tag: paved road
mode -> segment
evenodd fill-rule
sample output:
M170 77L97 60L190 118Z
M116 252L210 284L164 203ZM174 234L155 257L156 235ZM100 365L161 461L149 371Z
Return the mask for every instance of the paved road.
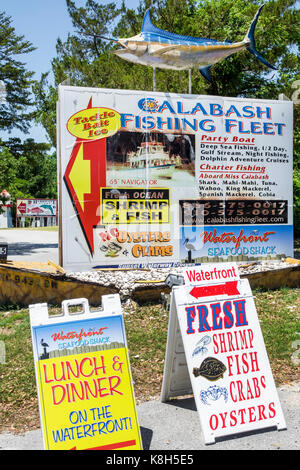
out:
M279 397L287 425L287 430L278 431L271 429L223 438L214 444L206 445L204 443L198 416L193 398L187 398L164 403L157 401L151 401L140 404L137 409L143 444L145 450L189 450L193 451L198 450L300 450L300 382L278 388ZM37 429L20 436L15 436L11 434L0 434L0 450L38 450L43 448L41 429Z
M2 229L0 232L0 239L4 239L8 244L8 259L15 261L42 262L46 262L51 259L53 262L58 263L58 231L52 231L30 230L16 229Z

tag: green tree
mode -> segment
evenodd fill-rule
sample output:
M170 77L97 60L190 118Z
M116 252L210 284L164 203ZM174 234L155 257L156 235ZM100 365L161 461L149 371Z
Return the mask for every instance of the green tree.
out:
M35 121L43 126L47 133L48 139L55 148L56 144L56 105L58 97L57 94L57 88L50 84L48 79L49 73L43 73L39 82L35 82L33 86L33 91L35 95L35 102L37 111L35 115Z
M26 132L28 131L33 115L33 111L29 112L28 108L33 104L31 94L32 78L33 72L27 71L25 65L18 59L20 55L29 53L35 49L30 42L25 40L23 36L17 36L14 28L11 24L11 18L4 13L6 12L0 12L0 80L5 84L6 92L6 101L0 104L0 130L9 131L16 128Z
M10 138L4 145L0 146L0 158L2 171L0 173L0 187L5 187L12 196L14 200L21 197L36 198L57 198L56 153L50 153L51 144L41 143L37 143L32 139L27 139L23 142L18 138Z
M0 194L4 188L9 192L15 189L16 178L17 172L17 165L16 161L13 156L10 152L9 149L4 147L5 148L0 149L0 169L1 167L0 175ZM6 202L4 197L0 195L0 215L3 211L2 206Z
M0 13L0 81L5 87L5 100L1 99L0 106L0 130L4 132L10 132L17 129L27 133L29 129L34 115L32 90L33 80L33 72L27 71L24 63L19 60L20 56L30 53L35 49L30 42L25 40L23 36L17 35L13 27L11 18L4 13ZM11 195L14 203L16 198L27 197L52 198L56 197L56 155L50 153L50 144L38 144L31 139L23 141L18 138L10 138L6 141L0 139L0 190L6 188Z
M5 189L10 193L13 206L13 213L15 213L16 199L21 198L57 198L56 153L49 153L50 145L46 144L35 143L32 139L28 139L23 142L18 138L11 138L4 144L0 143L0 188ZM1 203L6 202L0 198L0 214L1 212Z

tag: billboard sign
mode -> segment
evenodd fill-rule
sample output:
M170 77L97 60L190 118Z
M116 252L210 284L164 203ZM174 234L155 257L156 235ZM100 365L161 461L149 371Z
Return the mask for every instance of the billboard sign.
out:
M83 270L101 267L163 267L221 261L246 261L260 259L279 259L283 256L291 256L293 251L292 136L292 102L207 96L182 95L140 91L101 89L59 86L58 122L60 133L58 149L60 182L60 202L62 229L60 261L65 268Z
M53 199L16 199L16 213L17 217L57 217L57 200Z

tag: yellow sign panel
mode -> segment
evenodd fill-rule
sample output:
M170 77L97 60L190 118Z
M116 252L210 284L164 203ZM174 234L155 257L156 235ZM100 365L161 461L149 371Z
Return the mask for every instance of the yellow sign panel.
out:
M126 189L120 188L114 193L110 188L102 188L101 193L102 208L101 220L102 224L106 225L115 224L165 224L170 222L170 202L168 189L158 189L147 194L144 190L128 188Z
M94 107L92 108L88 108L80 111L71 116L67 123L67 129L75 137L85 140L96 140L114 135L121 127L120 120L120 113L109 108L99 107Z
M127 354L125 348L96 353L88 353L38 361L37 365L40 394L42 398L42 413L43 427L46 431L45 438L47 449L88 449L92 448L105 449L141 449L140 443L135 424L136 420L135 406L131 399L132 395L131 383L128 368Z
M83 151L83 145L82 143L77 153L77 157L71 170L69 176L69 178L75 191L80 205L84 212L84 194L90 194L91 190L91 180L90 176L91 172L91 162L88 160L84 160Z
M110 450L114 449L125 450L142 449L140 433L137 417L122 315L60 323L32 326L32 335L39 395L40 413L44 438L45 450Z

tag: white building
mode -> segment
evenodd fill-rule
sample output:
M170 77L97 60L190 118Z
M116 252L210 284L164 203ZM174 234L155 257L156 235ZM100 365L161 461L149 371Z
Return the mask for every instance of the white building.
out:
M10 195L6 189L4 189L0 194L1 197L0 202L1 211L0 216L0 228L9 228L13 227L12 220L11 212L12 204L10 200Z

